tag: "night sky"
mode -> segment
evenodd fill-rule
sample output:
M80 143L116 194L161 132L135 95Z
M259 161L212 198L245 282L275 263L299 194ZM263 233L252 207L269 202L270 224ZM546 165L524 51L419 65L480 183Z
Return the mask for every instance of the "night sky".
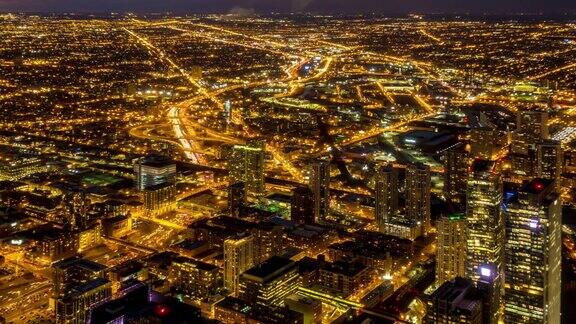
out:
M411 12L428 13L508 13L576 13L576 0L0 0L0 11L11 11L60 12L65 11L88 12L132 11L139 12L165 12L170 11L182 13L191 12L238 12L242 13L257 12L303 12L301 11L332 13L361 13L370 12L395 14Z

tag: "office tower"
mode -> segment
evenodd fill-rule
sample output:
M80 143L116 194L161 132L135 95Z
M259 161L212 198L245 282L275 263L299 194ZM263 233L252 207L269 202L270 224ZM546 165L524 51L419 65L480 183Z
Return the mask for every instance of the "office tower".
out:
M179 256L174 259L169 272L168 279L174 291L181 293L195 300L200 300L216 294L221 290L222 284L222 277L217 266L185 257Z
M436 263L436 278L438 285L457 277L466 277L466 255L467 233L467 223L464 214L455 214L447 217L443 217L438 220L437 227L437 237L438 245Z
M398 177L398 171L392 165L388 164L379 167L376 174L375 191L375 218L380 232L385 233L387 232L386 228L387 224L391 223L393 218L396 214L398 207L398 194L399 190Z
M505 238L504 217L501 211L503 185L496 162L484 160L476 160L472 165L467 186L467 202L466 215L468 236L467 241L467 276L474 281L479 280L479 264L495 264L499 277L503 279L503 263Z
M446 151L445 160L444 187L443 189L446 200L457 206L462 206L465 204L466 192L466 187L468 175L468 169L470 164L469 153L461 146L459 146Z
M239 182L243 182L247 191L257 195L263 194L265 189L264 174L265 144L261 141L253 141L245 145L237 145L232 148L232 152L228 163L229 175L229 179L231 184Z
M314 195L312 191L309 187L299 186L292 191L291 204L291 220L299 224L305 224L310 225L314 224Z
M561 261L561 203L553 180L545 179L535 179L521 187L516 196L505 205L506 223L506 263L505 314L505 323L560 323Z
M94 262L75 257L54 263L52 267L54 288L54 301L55 317L56 323L71 323L76 324L87 323L92 309L105 302L110 300L112 294L110 281L104 278L104 271L106 267Z
M314 196L314 217L316 222L321 223L328 214L330 203L330 162L325 160L317 160L312 163L310 181L310 187Z
M433 292L427 302L427 312L423 322L425 324L450 323L475 324L479 324L483 323L482 312L482 301L479 297L473 282L468 279L458 277L452 280L444 282L440 287Z
M239 298L249 302L266 306L283 306L285 298L293 294L301 285L301 279L298 273L298 268L295 262L290 259L274 256L260 264L255 266L241 274L240 279Z
M548 128L548 113L544 111L534 110L521 110L517 116L517 127L513 134L511 149L512 153L528 155L528 150L537 143L549 137Z
M144 199L144 206L145 210L149 216L155 216L164 214L175 210L177 207L176 186L173 184L165 183L147 187L143 189Z
M284 247L283 244L283 227L276 224L267 222L257 223L251 231L253 237L254 251L254 264L258 264L266 260L271 257L280 253Z
M536 147L536 173L537 177L556 181L556 185L558 185L561 177L563 165L563 151L560 142L552 140L545 140L538 143Z
M501 309L502 301L503 279L501 273L499 272L494 264L483 263L478 266L478 275L479 279L476 283L478 294L482 302L482 313L483 323L488 324L498 324L500 321L502 313Z
M241 208L247 203L246 196L246 187L244 182L236 182L238 183L233 183L229 185L228 190L228 211L232 217L240 217Z
M135 181L137 189L142 190L146 189L146 188L161 184L171 184L175 183L176 171L176 164L171 160L165 157L156 155L149 155L143 158L135 160L134 166L135 176Z
M431 226L431 203L430 199L431 193L431 176L429 167L423 164L417 164L413 165L409 165L406 170L406 186L405 190L406 202L406 207L405 216L408 221L413 221L420 225L422 229L422 234L426 234L429 230Z
M287 307L291 310L303 314L303 324L322 324L322 303L318 300L311 298L298 295L295 294L285 299L285 303Z
M232 238L224 240L224 286L232 295L237 296L238 294L239 282L239 278L242 273L250 268L254 265L254 242L252 236L246 236L239 238Z

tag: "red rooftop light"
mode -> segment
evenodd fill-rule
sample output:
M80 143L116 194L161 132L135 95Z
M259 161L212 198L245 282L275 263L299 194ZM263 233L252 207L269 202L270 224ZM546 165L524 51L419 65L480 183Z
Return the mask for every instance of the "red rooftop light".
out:
M534 182L533 184L533 188L538 191L540 191L544 189L544 185L540 182Z
M164 305L157 305L154 310L157 316L163 317L169 314L171 309Z

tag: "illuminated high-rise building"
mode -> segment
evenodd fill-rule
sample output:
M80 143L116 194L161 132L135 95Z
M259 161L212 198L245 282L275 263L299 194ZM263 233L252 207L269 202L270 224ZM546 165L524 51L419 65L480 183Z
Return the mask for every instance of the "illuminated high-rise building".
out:
M472 164L467 186L467 202L466 215L468 236L467 241L467 276L476 282L479 278L479 265L484 264L494 264L499 277L503 279L504 264L503 263L505 238L504 217L501 211L503 185L497 164L493 161L477 160Z
M478 294L482 302L482 313L483 323L488 324L499 324L502 316L502 297L503 283L504 279L501 273L497 269L496 265L488 263L479 264L478 271L478 279L476 283Z
M247 191L257 195L263 194L265 189L264 172L265 152L264 143L260 141L254 141L246 145L237 145L233 147L228 166L230 183L233 184L239 182L243 182Z
M405 191L406 201L405 216L407 220L415 222L421 226L422 230L422 234L426 234L429 230L431 226L431 177L430 168L423 164L416 164L412 165L409 165L406 170L406 184Z
M171 184L175 183L176 173L176 164L171 160L165 157L156 155L149 155L134 162L135 180L137 189L141 190L161 184Z
M465 215L461 214L455 214L447 217L440 218L437 223L437 241L438 243L436 263L436 278L438 285L458 277L466 277L466 256L467 234L467 225Z
M310 179L310 187L314 196L314 217L317 223L324 220L328 213L330 204L330 162L326 160L317 160L312 163Z
M553 180L545 179L534 179L523 186L515 197L510 200L505 206L505 211L507 222L506 230L505 307L505 323L560 323L561 265L561 203Z
M229 185L228 190L228 211L232 217L240 217L241 207L245 205L247 201L246 196L246 187L244 182L236 182L238 183L233 183Z
M283 228L280 226L270 222L261 222L252 228L251 232L253 239L253 256L254 264L260 263L275 255L277 255L283 250L282 242Z
M398 193L399 189L398 178L398 170L391 165L383 165L377 169L375 188L375 217L378 227L381 232L386 233L386 226L392 221L392 217L396 214L398 207Z
M239 278L242 273L254 266L254 240L252 236L246 236L239 238L231 238L224 241L224 287L235 296L238 296Z
M309 187L299 186L294 189L292 193L291 202L291 220L299 224L304 224L311 225L315 223L314 214L314 195L312 191Z
M512 153L519 154L528 154L529 149L542 140L548 139L549 135L548 128L548 112L537 110L521 110L517 116L517 127L513 134L511 149Z
M558 185L562 171L563 165L563 151L560 142L552 140L545 140L537 143L536 154L536 174L538 178L551 179L557 181L556 185Z
M446 200L458 206L464 206L466 195L466 187L468 176L468 169L470 164L469 153L460 146L446 151L445 160L444 187L443 189Z

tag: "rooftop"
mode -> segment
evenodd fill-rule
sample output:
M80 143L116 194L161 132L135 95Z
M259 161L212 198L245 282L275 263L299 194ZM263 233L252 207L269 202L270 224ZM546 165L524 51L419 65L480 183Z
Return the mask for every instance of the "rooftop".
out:
M296 263L289 259L277 256L273 256L264 262L248 270L242 274L242 278L247 279L254 281L258 281L263 283L267 283L296 268Z

